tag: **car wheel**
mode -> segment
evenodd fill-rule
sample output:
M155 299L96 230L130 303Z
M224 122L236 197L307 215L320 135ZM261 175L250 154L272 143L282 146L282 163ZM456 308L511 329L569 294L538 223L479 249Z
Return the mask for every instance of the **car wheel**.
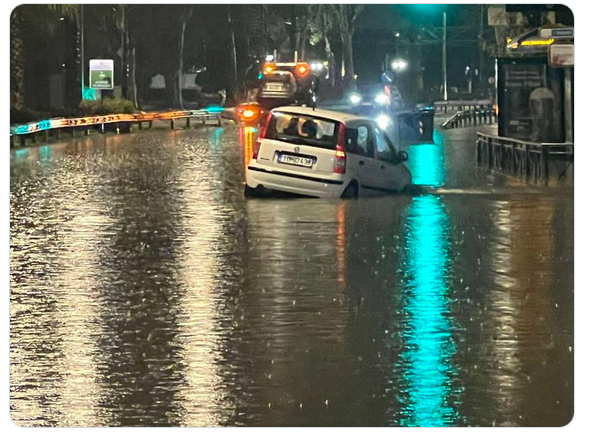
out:
M358 197L358 186L357 182L353 181L346 188L343 192L341 196L341 197L345 199L356 198Z
M402 194L413 195L417 195L419 191L419 187L413 184L408 184L404 186L401 191Z
M256 197L259 195L257 190L254 188L250 187L247 185L245 185L244 190L244 196L247 198L251 198Z

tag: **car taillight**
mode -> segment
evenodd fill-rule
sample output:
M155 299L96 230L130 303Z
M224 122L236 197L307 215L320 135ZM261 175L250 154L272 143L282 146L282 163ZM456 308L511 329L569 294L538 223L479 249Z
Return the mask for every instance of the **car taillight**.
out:
M252 157L253 159L257 159L261 144L261 139L259 138L255 141L254 145Z
M338 135L338 142L336 148L335 154L336 158L335 159L333 172L340 174L345 174L346 170L346 154L344 150L345 134L345 125L342 123L340 126L340 131Z
M258 138L255 142L254 145L252 158L254 159L258 159L258 154L261 146L262 140L265 138L267 131L269 125L272 117L272 113L270 112L267 117L265 124L262 126L259 137Z

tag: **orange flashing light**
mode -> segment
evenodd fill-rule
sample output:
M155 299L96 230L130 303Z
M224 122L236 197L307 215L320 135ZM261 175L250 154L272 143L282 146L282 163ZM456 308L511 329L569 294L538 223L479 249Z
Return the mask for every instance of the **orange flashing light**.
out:
M276 64L272 62L266 62L263 67L263 72L265 76L275 70L276 66Z
M297 64L296 71L300 76L304 76L310 71L310 67L308 63L306 62L300 62L298 63Z

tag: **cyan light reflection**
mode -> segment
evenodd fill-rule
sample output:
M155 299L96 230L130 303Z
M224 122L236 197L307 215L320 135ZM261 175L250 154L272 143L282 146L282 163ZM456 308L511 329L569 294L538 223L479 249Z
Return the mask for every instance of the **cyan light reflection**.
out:
M211 137L211 140L212 144L216 152L221 146L221 138L224 131L224 128L220 127L221 128L216 128Z
M39 147L39 159L42 161L48 161L51 159L52 153L51 154L52 149L50 145L46 145Z
M446 426L456 423L459 415L450 402L452 394L452 378L456 372L451 365L455 347L452 341L446 296L448 291L448 277L450 262L447 234L448 221L441 198L433 195L423 195L415 198L409 210L406 235L407 267L404 287L406 326L403 334L405 341L404 350L399 358L402 374L400 424L404 426Z
M445 167L444 148L443 143L439 135L434 132L434 138L435 144L421 144L411 146L409 150L409 167L412 173L413 183L417 185L436 187L444 186L446 175Z

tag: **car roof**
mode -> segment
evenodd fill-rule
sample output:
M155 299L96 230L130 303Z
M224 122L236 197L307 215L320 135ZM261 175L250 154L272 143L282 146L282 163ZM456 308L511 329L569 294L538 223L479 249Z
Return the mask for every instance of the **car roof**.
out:
M309 107L299 106L285 106L272 109L272 112L280 112L293 113L307 116L323 118L339 121L345 123L356 121L366 121L372 119L356 115L322 109L316 108L314 109Z

